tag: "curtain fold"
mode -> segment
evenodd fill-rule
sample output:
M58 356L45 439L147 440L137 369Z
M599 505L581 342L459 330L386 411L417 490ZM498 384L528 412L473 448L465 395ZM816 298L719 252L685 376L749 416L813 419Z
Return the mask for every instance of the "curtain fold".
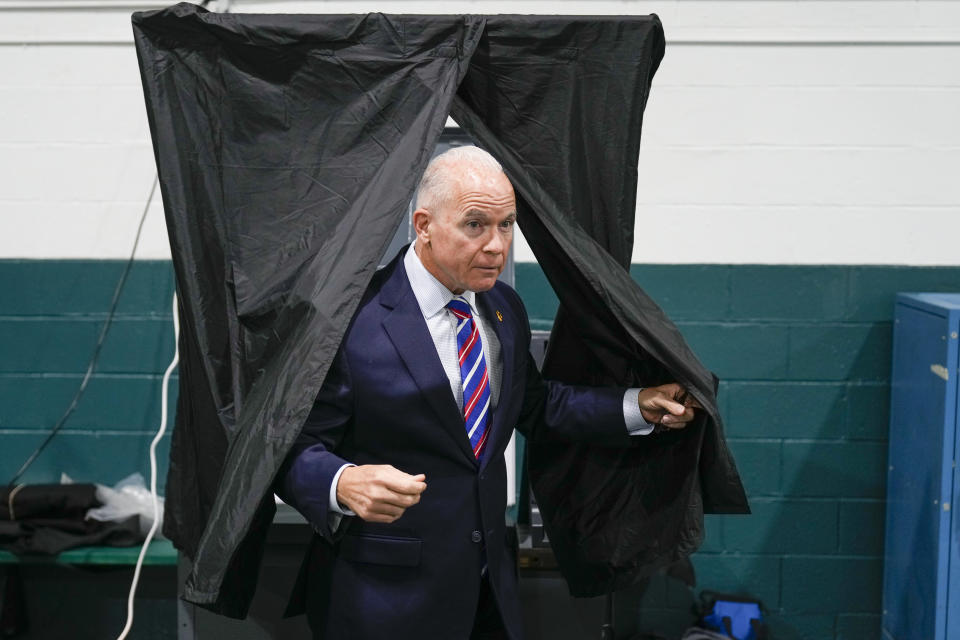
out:
M226 615L245 617L256 581L263 540L275 509L270 486L316 395L362 294L400 221L450 112L473 137L502 161L517 189L520 224L562 301L546 370L557 379L593 383L646 383L675 378L693 388L711 416L687 437L667 435L624 453L535 447L530 473L542 506L572 479L618 483L661 470L667 456L683 455L679 485L601 492L612 516L596 522L577 499L548 506L550 535L574 594L630 581L664 557L692 552L702 532L700 489L711 507L743 512L747 503L720 430L712 379L659 308L629 279L641 121L652 78L663 54L663 32L657 17L344 16L216 14L182 3L166 10L133 14L133 26L180 300L182 326L180 392L172 445L164 532L193 562L184 598ZM611 462L640 467L612 477L593 476L590 468ZM656 552L636 541L656 528ZM624 516L638 519L632 526L612 523Z
M629 18L529 18L488 25L454 104L453 116L477 140L502 161L518 192L518 222L561 303L551 334L543 369L545 377L578 384L652 386L676 380L686 386L707 410L702 418L682 432L639 438L631 449L609 449L588 444L528 443L530 479L552 547L574 596L597 596L625 586L693 552L703 540L703 512L746 512L746 497L723 437L714 377L697 359L674 324L630 278L641 124L652 81L664 52L663 32L656 16ZM544 45L518 55L524 36L535 31L542 44L563 37L563 48L548 50Z

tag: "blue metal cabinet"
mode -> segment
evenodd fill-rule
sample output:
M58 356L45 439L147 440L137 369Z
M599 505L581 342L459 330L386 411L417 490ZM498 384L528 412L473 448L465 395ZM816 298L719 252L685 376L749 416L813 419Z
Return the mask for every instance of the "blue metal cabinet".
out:
M960 638L960 522L953 523L955 496L960 496L960 474L955 473L960 433L957 416L960 316L960 294L897 294L895 311L888 470L882 637L895 640Z

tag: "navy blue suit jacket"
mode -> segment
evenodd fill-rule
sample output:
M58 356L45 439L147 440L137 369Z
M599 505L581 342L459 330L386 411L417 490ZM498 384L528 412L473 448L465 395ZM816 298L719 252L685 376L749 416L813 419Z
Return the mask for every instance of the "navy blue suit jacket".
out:
M477 294L477 305L501 342L503 370L499 395L482 461L474 459L459 409L408 280L401 255L377 273L362 300L300 436L279 474L276 489L283 500L298 509L317 530L298 582L315 636L330 639L468 639L478 599L483 554L488 562L490 583L511 638L522 637L521 620L517 598L516 551L505 532L506 471L503 453L515 426L529 436L600 442L622 447L630 443L622 412L623 388L591 389L543 381L529 353L530 331L526 312L515 290L499 282L491 291ZM356 517L345 519L335 533L328 528L329 490L334 473L346 462L357 464L389 464L409 474L425 473L427 486L419 502L392 524L367 523Z

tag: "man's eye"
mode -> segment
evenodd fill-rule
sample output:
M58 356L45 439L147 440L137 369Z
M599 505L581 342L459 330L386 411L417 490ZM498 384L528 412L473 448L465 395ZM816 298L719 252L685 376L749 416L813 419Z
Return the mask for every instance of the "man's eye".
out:
M467 226L471 228L477 229L481 226L479 222L474 220L475 221L471 221L467 222Z
M501 227L505 228L509 228L513 226L516 222L513 220L506 220L501 223Z

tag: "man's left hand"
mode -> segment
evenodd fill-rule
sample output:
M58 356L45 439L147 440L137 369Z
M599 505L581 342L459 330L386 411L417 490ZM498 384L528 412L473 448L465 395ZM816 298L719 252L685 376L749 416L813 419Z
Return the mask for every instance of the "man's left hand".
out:
M675 382L655 387L646 388L639 392L638 403L644 418L648 423L659 424L672 429L682 429L694 418L694 409L702 409L701 405L680 385Z

